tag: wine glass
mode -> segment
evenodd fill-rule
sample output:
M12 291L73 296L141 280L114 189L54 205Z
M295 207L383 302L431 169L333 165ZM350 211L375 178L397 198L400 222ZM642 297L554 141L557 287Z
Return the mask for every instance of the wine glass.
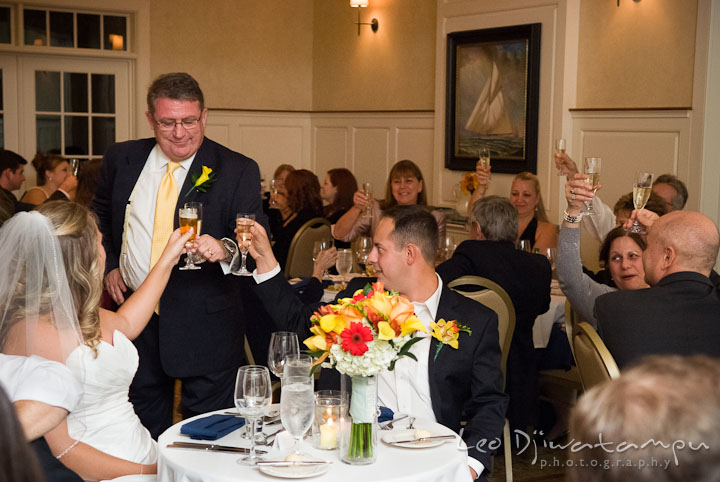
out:
M369 255L372 250L373 246L373 242L371 237L367 236L359 236L355 242L355 249L356 261L361 269L364 271L366 271L367 260Z
M551 267L551 271L554 271L555 269L556 252L556 248L546 248L545 253L543 253L547 258L549 262Z
M333 247L334 242L333 238L325 238L320 240L315 241L313 245L313 255L312 259L315 263L320 252L329 249ZM322 275L323 279L327 276L327 270L325 270Z
M532 253L532 244L530 240L524 239L522 239L518 241L517 246L518 249L525 252Z
M282 426L295 438L295 443L293 452L298 455L302 455L299 448L301 439L307 431L312 425L315 410L314 397L314 378L311 376L288 376L282 378L281 385L281 392L280 411Z
M635 177L635 181L633 187L633 203L636 210L642 210L645 206L650 197L655 174L648 172L636 172ZM648 234L639 223L636 218L628 231L632 233L643 234Z
M598 186L601 167L601 158L597 157L586 157L583 164L584 168L584 172L588 177L585 181L594 192L596 191L597 184ZM584 201L585 208L583 212L584 215L594 215L595 213L591 201Z
M555 155L557 156L565 154L566 150L566 138L558 138L560 139L555 139L554 144ZM557 175L560 176L566 175L565 174L562 169L557 169Z
M283 371L283 377L296 376L310 376L310 371L313 363L313 359L309 354L303 353L293 353L286 356Z
M201 203L191 203L195 205L191 207L187 205L179 210L179 225L182 234L185 234L192 226L193 230L193 233L186 243L186 248L189 248L192 243L199 234L202 221L202 207ZM202 268L194 264L195 259L189 252L185 259L186 264L178 269L182 270L198 270Z
M239 412L250 425L250 433L254 435L257 421L262 418L271 402L272 394L272 388L269 373L266 367L255 365L249 365L238 368L235 390L235 405ZM249 456L237 460L239 464L255 465L260 458L255 452L255 436L250 436L251 446Z
M255 214L251 213L237 213L236 220L236 224L238 231L239 243L238 247L242 256L241 265L239 271L232 273L238 276L250 276L253 274L246 269L246 259L252 239L252 234L250 230L255 223Z
M286 357L291 354L299 354L299 341L296 333L292 332L285 332L281 331L272 333L269 346L268 361L268 365L273 374L282 379L284 366L286 361Z
M363 209L361 216L365 218L371 216L372 212L372 188L370 182L364 182L362 188L362 192L371 199Z
M341 249L337 251L337 258L335 266L340 276L342 281L346 281L348 278L348 274L352 271L353 254L350 249Z
M455 242L451 235L446 235L441 241L441 245L439 250L440 258L443 261L450 259L452 256L456 247Z

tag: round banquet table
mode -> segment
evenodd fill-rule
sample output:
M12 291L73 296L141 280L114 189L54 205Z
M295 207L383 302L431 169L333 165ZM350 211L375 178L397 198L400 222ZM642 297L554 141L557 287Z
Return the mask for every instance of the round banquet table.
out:
M376 463L368 465L348 465L339 460L338 450L318 450L311 447L310 438L305 440L303 450L320 459L334 462L324 474L308 478L312 481L353 482L381 481L394 482L470 482L470 475L467 463L467 450L463 441L457 437L437 446L425 448L402 448L378 442ZM158 482L225 482L282 480L265 474L258 469L236 463L243 454L189 449L167 448L168 444L178 441L192 441L189 437L180 434L180 428L184 423L211 414L206 414L174 424L159 437ZM239 429L215 441L193 441L194 442L241 447L249 447L249 442L240 437L243 430ZM453 434L451 430L439 424L419 419L414 424L415 428L428 430L434 435ZM392 431L379 430L379 438L407 428L407 421L399 421ZM269 451L265 458L279 459L269 447L256 447ZM225 412L221 410L213 413Z

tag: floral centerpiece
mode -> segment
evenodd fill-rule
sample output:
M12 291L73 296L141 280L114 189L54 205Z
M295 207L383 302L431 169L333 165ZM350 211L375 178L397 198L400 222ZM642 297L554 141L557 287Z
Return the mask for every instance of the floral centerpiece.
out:
M343 460L352 463L371 463L374 459L374 422L376 414L377 388L375 376L384 369L393 370L396 360L403 356L417 359L410 351L411 346L422 339L413 335L417 331L427 332L422 323L415 315L413 304L394 291L385 291L382 282L377 282L356 292L352 298L341 299L338 304L322 306L311 318L311 336L303 342L317 359L314 368L320 365L331 367L352 378L352 394L350 402L350 414L352 421L347 452L343 454Z

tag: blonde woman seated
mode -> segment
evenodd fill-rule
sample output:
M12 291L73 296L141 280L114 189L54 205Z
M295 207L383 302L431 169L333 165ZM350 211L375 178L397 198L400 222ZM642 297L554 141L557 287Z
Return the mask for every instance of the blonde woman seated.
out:
M52 200L74 200L77 187L77 178L72 175L70 166L68 161L59 155L37 153L32 162L37 174L37 185L28 189L22 196L21 201L30 204L39 205L46 201L59 190L63 196L55 196Z
M417 204L427 206L427 198L424 188L423 176L419 167L413 162L409 160L401 160L392 167L386 185L385 199L380 202L360 191L355 192L353 199L353 205L332 227L333 237L341 241L350 242L362 235L372 236L380 220L382 211L397 205L412 205ZM432 210L431 212L438 224L440 241L445 240L446 219L440 211Z
M540 184L537 176L528 172L520 172L513 178L509 198L511 202L518 212L518 240L529 240L533 252L538 251L544 255L548 248L553 248L557 247L558 231L558 226L549 222L544 206L540 190ZM479 160L476 167L476 175L479 185L472 195L468 207L469 211L477 199L484 197L489 183L491 172L490 166L483 167Z
M66 202L50 202L40 206L37 211L17 214L0 228L0 264L4 277L0 282L0 303L8 308L0 314L0 337L3 353L18 355L37 355L66 364L82 384L83 393L76 409L58 426L45 436L54 455L85 480L101 480L139 474L141 480L154 479L157 468L157 445L136 415L128 399L128 390L138 366L138 353L131 341L142 331L153 313L173 268L177 263L190 233L181 236L179 229L173 233L162 255L138 290L123 303L116 313L99 308L105 257L94 215L80 204Z

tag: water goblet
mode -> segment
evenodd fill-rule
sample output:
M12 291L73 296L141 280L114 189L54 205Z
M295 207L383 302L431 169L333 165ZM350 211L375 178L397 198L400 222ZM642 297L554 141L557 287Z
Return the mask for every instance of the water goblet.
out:
M294 376L310 376L310 371L313 363L313 359L308 353L292 353L286 356L283 371L283 377Z
M255 222L255 215L252 213L237 213L236 220L236 225L238 233L238 247L242 257L239 271L232 273L238 276L251 276L252 274L246 267L246 261L252 239L251 229Z
M633 203L636 210L643 210L651 194L654 178L654 174L649 172L636 172L633 188ZM632 233L643 234L647 234L646 230L640 225L636 218L628 231Z
M202 218L202 207L201 203L192 203L192 206L185 205L185 207L179 209L179 226L182 234L184 234L191 228L193 228L193 233L186 243L186 248L188 248L200 233ZM196 258L189 253L188 254L185 259L186 264L178 269L183 270L198 270L202 268L194 264Z
M342 281L347 281L348 275L352 270L353 254L350 249L341 249L337 251L337 258L335 266L340 276Z
M355 249L356 261L361 269L361 270L365 272L367 268L366 266L368 257L373 247L373 242L371 237L367 236L359 236L355 242Z
M263 417L271 402L272 394L272 388L269 373L267 367L255 365L247 365L239 368L237 373L234 398L236 407L240 413L250 425L250 433L255 434L257 421ZM255 436L249 438L251 443L249 456L236 460L239 464L255 465L260 458L255 452Z
M287 356L291 354L295 354L299 353L299 341L296 333L292 332L285 332L281 331L272 333L269 346L268 357L268 365L273 374L280 378L283 376L283 371Z
M288 376L282 378L281 385L281 394L280 411L282 424L288 433L294 437L295 441L293 453L303 456L300 451L300 441L304 435L312 425L314 418L315 407L314 400L314 378L311 376Z

